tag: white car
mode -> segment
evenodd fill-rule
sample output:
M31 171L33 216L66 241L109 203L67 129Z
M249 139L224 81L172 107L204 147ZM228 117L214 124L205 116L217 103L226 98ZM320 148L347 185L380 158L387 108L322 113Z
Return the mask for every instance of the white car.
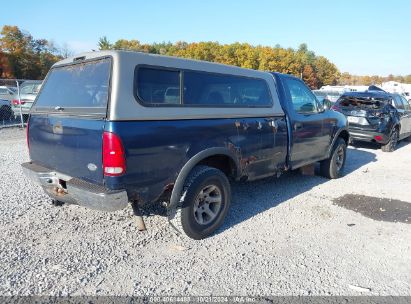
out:
M11 101L13 99L13 95L17 92L14 89L6 86L0 86L0 99Z

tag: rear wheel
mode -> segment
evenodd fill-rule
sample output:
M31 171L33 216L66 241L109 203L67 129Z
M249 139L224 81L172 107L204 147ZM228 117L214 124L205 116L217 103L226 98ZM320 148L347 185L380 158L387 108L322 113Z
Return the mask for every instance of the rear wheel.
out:
M329 158L320 162L320 171L322 176L332 179L335 179L340 177L344 168L346 160L347 145L344 139L338 138L334 145L333 149Z
M389 142L386 144L381 146L382 151L385 152L394 152L397 146L399 137L399 133L397 128L396 128L392 130Z
M202 239L210 235L221 226L228 211L230 204L231 194L230 185L226 175L218 169L206 166L197 166L191 172L184 185L180 200L179 205L168 210L168 215L170 223L179 233L184 233L189 237L197 240Z
M64 205L64 202L58 200L52 199L51 204L54 206L59 207Z

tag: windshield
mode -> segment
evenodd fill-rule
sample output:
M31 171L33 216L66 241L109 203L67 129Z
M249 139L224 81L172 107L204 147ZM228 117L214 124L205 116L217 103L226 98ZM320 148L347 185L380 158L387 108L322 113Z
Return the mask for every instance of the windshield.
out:
M86 111L91 108L95 112L106 112L108 97L111 60L106 58L98 60L71 65L53 68L50 73L37 99L35 107L39 109L59 107L59 111Z

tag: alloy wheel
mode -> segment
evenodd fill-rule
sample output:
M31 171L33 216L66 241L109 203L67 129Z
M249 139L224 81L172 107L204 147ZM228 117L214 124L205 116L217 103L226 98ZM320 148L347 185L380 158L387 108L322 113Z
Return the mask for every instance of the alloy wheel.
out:
M198 224L202 225L206 225L212 222L218 215L221 209L223 197L222 196L222 191L215 185L208 185L202 189L198 194L195 200L193 210L195 219Z

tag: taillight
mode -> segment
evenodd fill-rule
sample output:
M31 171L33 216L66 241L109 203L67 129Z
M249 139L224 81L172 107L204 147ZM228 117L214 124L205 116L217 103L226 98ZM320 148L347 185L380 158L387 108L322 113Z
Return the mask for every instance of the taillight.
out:
M382 141L383 139L383 137L379 135L375 135L377 136L374 136L374 139L377 141Z
M119 176L126 172L126 165L123 144L122 146L121 140L118 135L110 132L103 132L103 154L102 152L103 159L103 171L105 176Z
M12 104L16 106L18 105L22 105L26 103L24 102L26 101L15 99L13 101L12 99Z

